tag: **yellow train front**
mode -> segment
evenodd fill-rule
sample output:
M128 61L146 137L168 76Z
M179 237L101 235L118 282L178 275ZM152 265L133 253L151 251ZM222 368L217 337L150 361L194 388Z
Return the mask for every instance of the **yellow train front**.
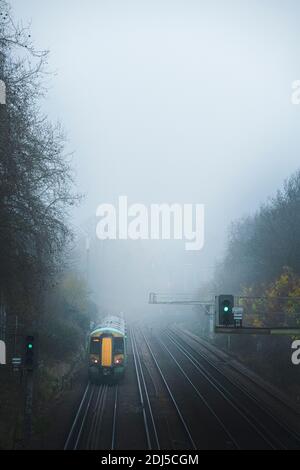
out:
M97 326L89 335L88 353L89 361L89 378L91 382L98 383L108 379L115 381L119 379L123 376L125 371L127 358L126 351L126 331L124 319L113 315L105 318L101 325Z

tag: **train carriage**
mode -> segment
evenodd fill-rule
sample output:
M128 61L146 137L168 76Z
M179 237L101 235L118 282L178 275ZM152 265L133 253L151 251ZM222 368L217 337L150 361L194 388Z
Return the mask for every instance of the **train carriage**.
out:
M124 374L127 359L126 352L126 329L124 319L116 316L108 316L103 321L103 322L92 331L89 336L88 348L89 364L89 379L93 382L100 382L106 379L119 380Z

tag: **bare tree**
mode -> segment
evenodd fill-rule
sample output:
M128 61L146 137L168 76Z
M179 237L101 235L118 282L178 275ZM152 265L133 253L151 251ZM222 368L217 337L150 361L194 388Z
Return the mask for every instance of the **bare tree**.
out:
M0 107L0 285L10 307L22 312L26 311L27 318L33 317L42 291L57 272L61 265L63 250L71 235L66 222L69 208L79 200L79 196L73 193L73 178L70 155L65 154L65 137L60 124L52 125L40 112L39 103L46 91L44 84L47 73L47 64L48 52L34 49L29 28L14 22L8 3L4 0L0 0L0 78L5 82L7 94L6 105Z

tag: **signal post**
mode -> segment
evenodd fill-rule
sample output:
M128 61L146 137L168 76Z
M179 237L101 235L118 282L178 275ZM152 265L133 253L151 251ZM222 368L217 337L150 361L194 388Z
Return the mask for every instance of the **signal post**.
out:
M36 340L36 336L32 335L28 335L25 337L24 350L24 359L25 381L25 393L24 416L24 442L25 448L28 448L29 446L32 434L32 425L33 403L34 381L34 371L36 364L37 349Z

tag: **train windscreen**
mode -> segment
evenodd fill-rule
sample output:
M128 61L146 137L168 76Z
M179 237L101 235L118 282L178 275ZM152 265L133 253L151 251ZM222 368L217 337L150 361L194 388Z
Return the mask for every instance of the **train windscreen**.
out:
M114 354L124 354L124 339L121 337L116 337L118 338L114 338Z
M94 354L99 355L100 351L100 339L98 338L92 338L90 342L90 354Z

